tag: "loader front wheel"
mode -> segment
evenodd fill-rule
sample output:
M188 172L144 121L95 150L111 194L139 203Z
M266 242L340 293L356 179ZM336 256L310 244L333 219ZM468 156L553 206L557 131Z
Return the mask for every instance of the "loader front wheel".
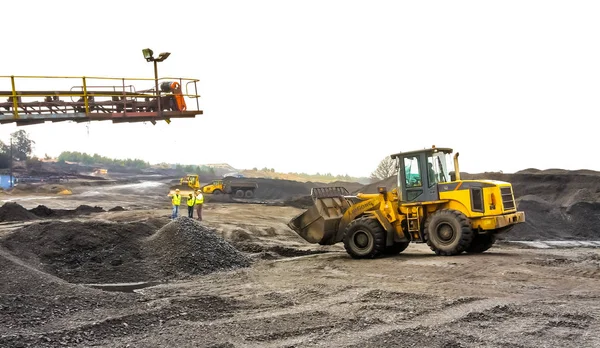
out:
M494 244L496 240L496 236L493 234L476 234L470 246L466 250L467 253L482 253L486 251L491 248Z
M472 243L474 236L470 223L466 216L459 211L444 209L433 214L426 220L424 228L424 239L432 251L439 255L446 256L450 256L459 254L466 250Z
M400 253L406 249L409 245L409 242L398 242L386 247L383 253L387 255L396 255Z
M356 259L367 258L374 258L383 253L386 246L386 233L377 220L370 218L360 218L351 222L347 227L343 238L344 246L347 252L351 257Z

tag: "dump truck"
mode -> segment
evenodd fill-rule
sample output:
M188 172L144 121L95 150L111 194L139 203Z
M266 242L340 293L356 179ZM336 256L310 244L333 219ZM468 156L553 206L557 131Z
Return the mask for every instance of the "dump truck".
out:
M222 194L231 194L239 198L251 198L255 196L255 191L258 187L258 184L256 182L244 179L241 179L229 177L222 180L214 180L209 184L202 186L202 192L206 194L213 194L217 195Z
M291 219L287 225L308 242L329 245L343 242L345 249L350 256L357 259L372 258L387 254L398 254L405 250L411 242L427 244L436 255L449 256L464 253L482 253L492 247L498 234L508 232L516 225L525 221L525 213L517 210L512 185L507 182L488 180L461 180L457 153L452 157L453 150L449 148L433 148L399 153L390 156L396 161L396 168L404 168L397 173L397 188L378 187L376 193L359 193L353 196L343 187L312 188L311 195L314 204L307 210Z

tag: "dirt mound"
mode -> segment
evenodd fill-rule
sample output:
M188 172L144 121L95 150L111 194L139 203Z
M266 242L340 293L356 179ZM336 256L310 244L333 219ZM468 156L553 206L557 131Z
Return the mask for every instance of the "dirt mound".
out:
M86 205L81 205L74 209L52 209L44 205L38 205L37 207L29 210L32 213L38 217L47 218L57 218L74 216L81 215L88 215L94 213L105 212L105 210L101 207L96 206L94 207Z
M121 206L116 206L108 210L109 212L120 211L125 211L126 209Z
M102 283L143 281L148 279L147 272L143 264L143 257L140 247L140 239L149 236L154 232L153 228L143 223L114 223L94 221L73 221L67 222L53 221L33 224L19 229L0 242L12 254L46 272L73 283Z
M502 236L503 239L532 241L537 240L600 240L600 203L579 202L567 207L561 207L540 199L534 196L526 196L518 203L518 209L524 211L526 215L526 223L517 225L514 229Z
M312 197L309 195L305 195L307 196L303 196L296 198L288 199L283 202L283 205L290 206L302 209L307 209L311 207L314 203Z
M32 220L37 218L37 216L18 204L13 202L8 202L0 207L0 222L13 221L23 221Z
M177 278L189 275L203 275L218 271L225 271L250 266L250 260L225 240L217 235L213 229L209 229L196 221L185 217L180 217L163 227L145 241L144 246L148 257L154 264L157 273L163 278Z
M325 186L325 184L321 184L308 182L301 182L289 180L256 178L247 179L258 183L258 187L255 192L255 197L258 199L263 199L267 200L272 199L287 199L298 196L309 195L312 187L316 187Z

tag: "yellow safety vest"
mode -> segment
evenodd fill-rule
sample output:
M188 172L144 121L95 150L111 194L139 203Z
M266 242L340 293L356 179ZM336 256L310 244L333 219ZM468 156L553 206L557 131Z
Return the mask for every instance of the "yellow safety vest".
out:
M190 206L188 207L194 206L195 202L195 197L189 198L188 196L187 201L187 206Z
M203 204L204 202L204 198L202 194L200 192L197 197L196 195L196 205Z
M172 199L172 203L173 205L177 205L177 206L181 204L181 196L176 194L174 195L173 195Z

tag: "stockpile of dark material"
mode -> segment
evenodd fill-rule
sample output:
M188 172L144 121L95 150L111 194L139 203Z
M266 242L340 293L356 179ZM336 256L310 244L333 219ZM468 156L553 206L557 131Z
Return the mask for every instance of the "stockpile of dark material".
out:
M17 203L12 202L8 202L0 207L0 222L17 221L24 221L33 220L41 218L58 218L73 217L83 215L87 215L95 213L105 212L104 208L97 206L81 205L74 209L53 209L43 205L39 205L36 207L28 210ZM115 207L108 210L110 211L124 211L125 209L120 206Z
M526 215L526 223L518 225L512 230L500 237L507 240L600 240L600 173L586 170L573 171L563 170L546 170L528 169L512 174L490 172L474 174L466 173L461 173L461 178L466 180L477 179L487 179L511 182L519 210L524 211ZM377 193L377 186L385 186L389 190L397 187L396 175L389 178L363 187L352 193Z
M325 187L338 186L345 187L350 193L363 185L353 182L336 181L328 184L315 182L300 182L291 180L256 178L249 178L243 180L253 181L258 183L258 187L255 192L255 197L258 199L271 200L287 200L304 196L310 195L312 187Z
M308 209L315 203L310 195L305 195L307 196L301 196L296 198L292 198L288 199L283 202L283 205L288 206L290 206L302 209Z
M49 325L58 320L67 320L70 316L77 315L82 309L91 311L97 308L126 308L134 304L133 294L109 293L72 284L24 265L18 260L4 251L0 250L0 277L1 281L0 302L0 346L5 347L28 346L26 345L16 345L19 334L30 334L36 331L38 327ZM47 342L46 337L39 335L40 340L46 342L47 346L58 345L58 342ZM42 345L32 343L31 347L37 347Z
M20 205L12 202L8 202L0 207L0 222L17 221L26 221L31 220L39 218L38 217Z
M188 275L204 275L218 271L226 271L250 266L250 259L243 254L222 238L216 234L214 230L206 227L194 220L184 217L180 217L163 227L146 241L144 247L147 252L147 258L153 262L152 268L156 270L159 277L164 279L184 277Z
M116 223L93 221L72 221L68 222L52 221L28 225L16 231L0 242L3 247L22 260L41 270L73 283L107 283L145 281L149 272L144 266L144 262L140 244L143 238L149 236L154 232L153 228L143 223Z
M18 229L0 241L0 245L8 250L11 254L35 268L73 283L122 283L181 278L191 275L203 275L218 271L230 270L250 266L250 260L244 255L210 229L187 217L181 217L170 222L157 231L154 225L140 222L130 223L118 223L99 221L53 221L36 223Z
M87 215L92 213L105 212L105 211L102 207L96 206L81 205L74 209L52 209L46 206L42 205L37 206L29 211L39 217L51 217L56 218L72 216L83 215Z

